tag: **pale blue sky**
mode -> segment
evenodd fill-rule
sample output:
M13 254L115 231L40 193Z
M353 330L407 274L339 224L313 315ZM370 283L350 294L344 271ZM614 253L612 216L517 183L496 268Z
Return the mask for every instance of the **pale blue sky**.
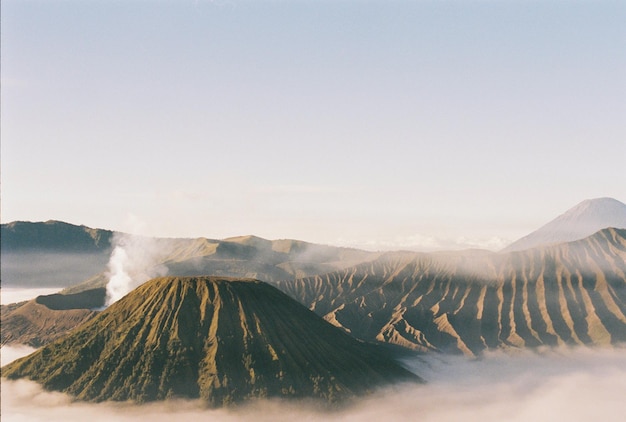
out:
M484 245L495 248L534 229L584 199L609 195L626 202L626 3L622 1L146 1L3 1L2 6L2 221L58 219L94 227L129 230L129 215L145 222L144 232L154 235L224 237L244 234L381 248Z

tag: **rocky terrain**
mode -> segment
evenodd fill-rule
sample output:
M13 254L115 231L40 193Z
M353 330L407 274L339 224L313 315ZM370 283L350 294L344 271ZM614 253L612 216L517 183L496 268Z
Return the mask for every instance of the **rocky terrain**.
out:
M40 383L47 389L68 393L81 400L94 401L110 400L143 402L176 397L197 398L217 407L255 398L272 397L317 399L324 403L334 403L372 391L381 386L396 382L420 382L419 378L399 365L379 348L358 341L328 323L275 288L263 282L210 277L167 277L153 280L141 286L66 336L3 368L2 375L10 379L26 377Z
M497 253L478 250L426 253L402 252L377 253L319 245L293 240L267 240L250 235L217 241L209 239L148 239L150 247L159 252L157 262L170 276L191 276L200 275L248 277L268 281L336 326L360 340L383 343L419 351L439 351L477 355L486 350L569 344L615 344L626 340L626 229L606 228L580 240ZM101 271L85 281L64 289L61 295L42 296L32 301L2 307L1 344L22 343L37 347L61 337L74 327L92 318L105 302L106 271ZM8 242L18 251L29 250L41 242L38 253L55 253L78 249L65 241L56 251L51 240L42 240L41 236L62 236L68 231L69 238L88 248L104 248L105 239L115 242L113 233L56 222L3 224L3 233L10 233ZM620 213L622 204L616 200L602 198L583 202L538 231L555 238L588 220L603 225ZM65 261L71 270L72 261Z
M487 349L567 344L610 344L626 341L626 230L605 229L583 240L553 246L501 254L482 251L435 254L390 253L373 262L323 275L281 282L276 286L327 320L359 339L389 343L420 351L434 350L475 355Z
M36 348L49 343L67 334L82 323L92 318L97 313L87 308L80 307L71 309L52 309L40 300L45 296L41 296L36 299L11 305L3 305L1 309L1 319L2 323L1 336L1 344L24 344Z

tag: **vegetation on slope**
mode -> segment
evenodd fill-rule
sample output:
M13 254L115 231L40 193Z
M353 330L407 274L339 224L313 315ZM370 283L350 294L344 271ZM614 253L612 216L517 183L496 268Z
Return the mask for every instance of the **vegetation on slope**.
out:
M375 347L355 340L276 289L264 283L252 280L239 281L208 277L176 277L156 279L143 285L67 336L3 368L3 376L10 378L28 377L42 384L45 388L69 393L83 400L131 400L139 402L177 397L200 398L215 407L258 397L290 397L313 398L334 402L371 391L381 385L397 381L418 381L418 377L405 370Z

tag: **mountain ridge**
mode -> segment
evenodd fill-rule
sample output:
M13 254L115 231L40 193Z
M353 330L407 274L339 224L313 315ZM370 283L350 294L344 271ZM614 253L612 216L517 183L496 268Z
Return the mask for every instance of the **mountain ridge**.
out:
M162 277L144 284L66 336L28 356L3 367L2 374L10 379L26 377L38 382L48 389L66 392L81 400L100 401L106 400L143 402L178 397L200 399L211 406L217 407L263 397L312 398L331 403L340 402L397 381L419 382L419 378L401 367L378 349L353 339L270 285L254 280L229 279L216 277Z
M81 281L87 282L87 288L104 287L107 281L106 272L112 249L117 246L116 237L122 238L131 244L138 243L140 248L157 251L160 256L154 260L166 267L169 275L186 275L209 274L230 277L250 277L272 282L281 279L310 275L350 266L377 257L378 253L349 248L322 245L291 239L268 240L253 236L243 236L221 240L205 238L153 238L80 226L53 220L45 222L12 222L1 225L3 286L32 286L69 288L70 293L79 293ZM71 263L70 269L63 266L66 262Z
M490 349L553 346L562 344L581 345L615 344L626 341L626 229L604 229L585 239L562 244L506 253L492 253L481 257L457 255L451 257L428 254L388 254L375 261L332 273L280 282L278 287L325 319L359 339L384 342L419 351L438 351L476 355Z
M487 252L445 253L393 252L367 263L318 275L286 280L275 284L283 291L330 322L356 337L369 342L380 342L418 351L439 351L477 355L488 349L528 347L563 344L612 344L626 337L626 230L604 229L585 239L562 244L506 253ZM2 343L19 342L39 346L63 335L71 324L60 309L53 312L44 306L59 303L67 307L82 300L82 293L39 297L29 309L33 312L35 305L50 318L58 318L58 323L41 326L39 318L25 318L24 309L3 307ZM89 294L89 304L93 304L94 294ZM103 305L104 296L101 292L100 300Z

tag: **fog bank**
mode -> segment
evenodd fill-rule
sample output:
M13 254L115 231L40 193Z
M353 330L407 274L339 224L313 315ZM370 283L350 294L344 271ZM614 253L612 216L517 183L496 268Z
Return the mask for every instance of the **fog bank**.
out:
M47 295L59 292L63 287L35 288L27 289L29 288L13 287L3 287L0 290L0 300L3 305L29 300L41 295Z
M45 392L36 384L26 381L2 381L2 421L9 421L137 421L142 420L169 421L173 418L201 418L216 421L291 421L295 419L307 421L393 421L414 418L423 421L485 421L496 420L519 421L586 421L591 420L620 421L626 413L626 347L611 349L592 349L586 348L547 350L540 353L522 352L512 355L501 353L490 353L480 360L469 360L462 357L436 356L407 360L406 364L429 381L426 386L403 386L387 389L360 401L344 410L330 413L317 410L311 405L270 401L263 401L235 410L206 410L196 401L174 401L140 406L124 404L89 404L73 402L64 394Z
M63 252L3 252L0 261L0 268L2 276L2 287L27 288L57 288L57 291L81 282L105 270L109 254L104 252L97 253Z
M0 366L3 366L19 358L27 355L35 351L36 349L32 347L25 345L12 345L10 346L2 346L0 349Z

